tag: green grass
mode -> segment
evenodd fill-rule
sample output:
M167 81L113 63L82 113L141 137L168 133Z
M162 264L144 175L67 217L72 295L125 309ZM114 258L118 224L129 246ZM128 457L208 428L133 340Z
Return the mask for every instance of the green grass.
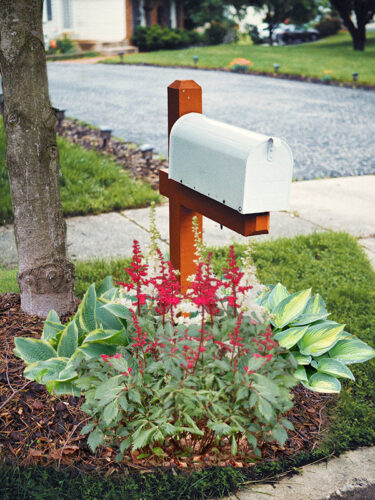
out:
M123 499L189 498L194 499L220 497L234 491L242 482L269 478L286 471L292 472L304 464L357 447L375 445L375 360L351 367L356 377L356 382L344 382L340 398L330 412L330 429L321 445L311 453L299 454L285 461L264 463L248 469L214 468L195 473L189 476L185 474L158 473L141 475L133 474L117 481L85 475L81 476L69 471L57 472L51 469L8 469L0 465L0 497L5 499L18 498L46 499L58 497L84 499L88 498ZM347 324L347 330L375 347L375 274L367 258L355 239L344 233L332 233L328 232L255 244L253 255L257 268L258 278L264 283L275 283L280 281L292 292L310 287L323 296L333 320ZM81 294L90 282L99 280L112 271L119 279L126 261L109 263L100 262L76 264L77 284ZM0 293L15 290L13 281L15 270L0 274ZM217 270L224 262L227 248L214 249L214 263ZM237 246L238 255L244 250L244 246Z
M241 57L248 59L253 63L252 69L256 71L272 73L274 63L280 64L280 73L284 73L321 78L325 76L324 71L330 71L329 76L334 80L344 82L352 82L352 72L359 72L358 83L375 85L375 32L368 32L368 42L364 52L353 51L350 35L342 33L311 43L296 45L271 47L267 46L256 46L249 43L226 44L217 46L199 47L169 51L161 51L129 55L125 57L125 63L146 63L167 66L194 66L193 55L199 55L198 67L207 68L228 68L229 64L234 58ZM121 62L118 57L101 62L113 63Z
M86 150L79 145L73 144L64 138L58 137L57 141L59 149L62 177L60 181L60 192L64 216L95 214L129 208L142 207L148 205L153 201L159 202L162 197L148 184L132 179L129 174L116 165L109 157L92 150ZM13 219L13 212L7 172L5 165L6 148L4 127L0 119L0 224L10 223Z

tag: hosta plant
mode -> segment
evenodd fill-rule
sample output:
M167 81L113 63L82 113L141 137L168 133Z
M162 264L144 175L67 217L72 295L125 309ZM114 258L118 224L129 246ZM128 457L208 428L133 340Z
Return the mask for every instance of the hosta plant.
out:
M94 284L88 289L73 318L66 325L62 325L56 312L51 310L45 322L41 339L35 338L16 337L14 353L26 363L25 377L46 385L48 390L56 394L69 394L80 396L81 392L75 383L78 376L76 369L82 359L98 358L101 354L113 355L116 351L116 346L125 344L127 340L126 319L117 317L105 308L106 304L115 300L119 293L118 288L113 287L112 280L108 276L99 289L97 295Z
M318 294L312 296L310 289L291 294L283 285L279 284L271 286L258 297L257 302L270 312L274 335L279 344L293 354L299 365L295 375L302 383L306 387L314 391L328 393L340 393L341 385L338 378L355 379L348 365L367 361L375 356L375 350L367 344L344 330L346 325L328 320L329 315L322 297Z

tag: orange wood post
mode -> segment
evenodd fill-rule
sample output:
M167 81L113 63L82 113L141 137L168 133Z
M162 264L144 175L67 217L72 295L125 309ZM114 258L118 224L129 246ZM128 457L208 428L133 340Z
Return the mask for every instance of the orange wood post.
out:
M170 259L172 264L175 269L180 271L180 282L183 290L187 290L189 283L186 279L191 275L195 274L196 266L194 262L195 256L194 237L192 229L193 216L197 217L200 232L202 235L202 215L182 205L178 197L170 196L169 201L169 206L170 214L169 218L170 240ZM202 113L202 90L200 86L192 80L177 80L168 87L168 138L175 122L182 116L190 112Z

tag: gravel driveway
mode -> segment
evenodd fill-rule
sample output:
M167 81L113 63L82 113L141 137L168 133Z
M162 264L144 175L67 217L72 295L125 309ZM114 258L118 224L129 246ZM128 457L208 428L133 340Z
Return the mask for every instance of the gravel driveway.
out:
M48 68L51 95L54 106L66 109L69 116L78 118L100 126L107 125L113 129L115 135L139 143L151 143L159 153L167 154L167 86L176 79L193 79L203 87L203 100L204 112L210 117L260 132L285 138L291 147L295 158L294 176L298 179L309 179L318 177L375 174L375 143L374 139L375 92L254 76L213 71L96 64L88 65L65 63L49 63Z

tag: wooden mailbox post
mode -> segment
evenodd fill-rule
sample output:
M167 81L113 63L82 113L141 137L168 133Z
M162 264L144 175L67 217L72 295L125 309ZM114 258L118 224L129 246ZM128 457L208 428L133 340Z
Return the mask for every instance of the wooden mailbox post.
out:
M189 285L187 278L195 273L196 269L195 261L194 234L192 228L193 217L197 216L199 228L201 235L203 230L202 215L244 236L263 234L269 234L269 212L253 214L242 214L233 209L174 180L169 178L167 169L161 169L159 173L159 190L161 194L169 198L169 223L170 245L170 259L174 268L180 270L180 282L183 290L187 289ZM202 89L197 83L191 80L177 80L168 87L168 138L175 122L182 116L193 112L202 114Z

